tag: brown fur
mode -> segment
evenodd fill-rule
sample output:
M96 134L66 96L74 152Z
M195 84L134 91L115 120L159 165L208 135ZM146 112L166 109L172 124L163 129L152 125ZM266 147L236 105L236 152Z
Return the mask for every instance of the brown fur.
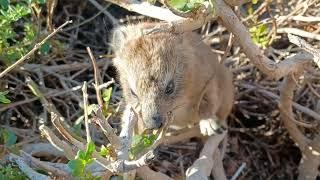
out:
M174 119L171 125L182 127L191 124L209 120L225 120L229 114L232 108L234 95L233 94L232 75L224 66L219 63L215 55L208 46L201 42L200 36L195 33L174 34L170 33L157 33L146 35L142 31L155 25L146 22L135 25L122 26L114 31L112 43L114 47L115 57L114 64L119 72L121 84L124 93L124 97L128 106L134 106L138 102L140 106L140 116L139 123L143 125L148 124L151 117L155 114L159 114L164 118L169 111L172 111ZM164 92L170 80L174 80L175 90L172 95L166 95ZM137 98L132 94L130 88L137 96ZM207 135L213 134L208 131ZM203 126L210 126L210 123ZM204 96L202 96L204 89Z

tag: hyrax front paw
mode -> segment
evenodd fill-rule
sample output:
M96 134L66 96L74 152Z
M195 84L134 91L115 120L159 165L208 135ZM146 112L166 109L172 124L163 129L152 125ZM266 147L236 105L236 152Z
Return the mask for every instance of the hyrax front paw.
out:
M205 120L200 120L199 124L201 133L205 136L209 136L217 134L222 134L225 129L224 127L219 125L217 122L217 120L213 119L203 119Z

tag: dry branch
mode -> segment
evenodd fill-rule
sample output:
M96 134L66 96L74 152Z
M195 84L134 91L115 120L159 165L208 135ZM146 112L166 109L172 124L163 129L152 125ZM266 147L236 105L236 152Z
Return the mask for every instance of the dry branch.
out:
M69 159L74 159L75 155L76 157L76 152L74 152L71 146L65 142L59 139L51 130L51 129L43 125L39 127L39 129L41 132L46 138L54 147L60 151L64 152L66 157Z
M146 166L144 166L142 167L138 169L137 168L137 173L139 177L145 180L150 180L148 179L155 180L173 180L173 179L162 173L154 171L148 167Z
M227 133L225 131L221 134L217 134L209 137L209 138L206 142L200 154L198 159L194 162L192 166L187 169L186 174L187 179L190 180L207 179L207 177L211 175L210 174L214 164L213 158L216 150L217 151L218 150L218 146L219 144L223 139ZM224 177L217 177L217 179L226 179L224 173L222 176L224 175ZM215 154L219 156L218 158L220 158L220 154ZM216 159L219 160L222 162L222 159Z
M235 35L235 39L239 43L243 50L250 60L250 62L256 66L260 70L265 74L274 79L279 79L284 76L291 72L296 72L301 70L306 64L311 62L312 57L308 54L298 54L283 61L278 64L264 56L259 48L252 40L249 32L245 26L241 22L237 16L227 4L222 0L216 0L217 10L217 15L222 21L225 27L231 32Z
M314 62L316 63L319 68L320 68L320 50L314 48L308 43L304 40L300 38L297 36L290 34L288 34L289 41L294 44L303 49L312 54L314 58ZM299 35L301 35L300 33Z
M89 55L93 66L94 72L94 79L95 81L94 86L96 91L97 101L100 107L104 107L104 106L101 96L101 91L99 87L99 86L101 83L101 78L99 70L97 66L97 63L95 58L90 48L91 47L87 47L87 51Z
M287 76L282 84L281 91L279 107L281 114L281 119L283 120L284 124L290 135L293 139L298 145L302 153L302 158L300 162L299 171L299 179L310 180L315 180L319 173L318 168L320 164L320 148L319 134L312 140L306 138L303 134L298 128L297 125L290 119L295 119L292 110L292 105L293 93L296 87L296 83L295 81L294 74L290 74L292 75Z
M112 145L113 147L114 145L115 149L120 149L121 147L121 141L119 137L115 134L114 130L110 125L108 122L108 121L104 116L100 108L96 106L93 109L97 117L93 120L99 125L101 129Z
M87 83L86 80L83 84L82 90L83 94L83 102L84 116L85 124L86 134L87 142L88 144L91 140L91 136L89 126L88 109L88 100L87 87Z
M15 162L19 167L19 169L31 179L34 180L48 180L52 179L50 177L37 172L31 168L29 166L24 160L24 159L14 154L9 154L8 159L10 160L8 161Z
M320 39L320 35L316 33L313 33L305 31L295 28L279 28L281 29L277 29L277 33L293 34L296 35L301 36L306 38L315 39L319 41Z
M111 162L106 159L102 157L96 152L93 153L93 156L100 165L106 169L114 173L124 173L138 168L147 165L154 157L153 151L150 151L137 160L129 161L128 152L131 143L131 137L133 132L133 128L136 121L136 116L130 107L127 112L124 116L125 120L125 123L119 137L115 138L115 141L118 141L120 137L120 143L114 143L119 145L117 150L118 156L118 160L114 162ZM58 138L56 136L49 128L45 126L41 126L40 129L42 132L51 143L60 150L66 152L68 159L73 159L75 155L75 152L73 152L71 146L66 143ZM55 119L59 117L51 111L52 120L56 123L56 127L59 131L71 144L75 145L78 149L85 150L85 145L81 142L77 140L71 135L68 132L61 124L57 123L59 121ZM113 132L108 134L114 135L112 128L106 131ZM98 111L99 116L103 116L101 111L99 109ZM43 102L47 102L44 97L41 97ZM105 123L103 127L108 127ZM107 137L111 140L113 138Z
M61 151L56 148L50 143L33 143L31 144L27 144L23 145L22 150L27 153L31 155L41 156L52 155L56 157L61 157L65 155L64 152Z
M71 178L70 174L64 171L49 165L43 162L22 151L19 152L21 152L23 157L24 157L25 161L30 162L35 166L35 167L40 168L47 171L48 172L52 173L55 176L61 178Z

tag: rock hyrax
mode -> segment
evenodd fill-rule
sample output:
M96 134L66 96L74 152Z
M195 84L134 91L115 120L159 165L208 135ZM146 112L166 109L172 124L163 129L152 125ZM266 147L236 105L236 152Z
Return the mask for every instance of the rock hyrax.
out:
M173 120L170 125L174 125L180 127L185 127L189 124L200 123L201 134L208 135L216 134L219 129L219 124L226 119L232 108L234 95L233 93L234 89L232 82L232 76L226 67L218 62L217 57L208 46L201 42L200 35L190 32L180 34L165 32L158 32L148 34L144 33L146 29L150 29L156 25L151 23L138 23L140 24L122 26L114 30L112 43L115 54L115 58L113 62L118 71L127 107L134 107L138 102L139 106L139 118L138 123L142 124L145 129L158 129L167 121L167 112L172 112Z

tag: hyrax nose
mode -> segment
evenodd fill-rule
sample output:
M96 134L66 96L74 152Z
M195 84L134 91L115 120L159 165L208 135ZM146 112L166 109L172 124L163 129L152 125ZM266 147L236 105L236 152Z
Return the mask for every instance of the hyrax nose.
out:
M154 126L153 129L157 129L161 127L162 125L162 117L160 115L156 115L152 117L153 122Z
M147 129L152 130L158 129L162 126L162 122L163 120L161 116L159 115L155 115L151 117L145 124Z

